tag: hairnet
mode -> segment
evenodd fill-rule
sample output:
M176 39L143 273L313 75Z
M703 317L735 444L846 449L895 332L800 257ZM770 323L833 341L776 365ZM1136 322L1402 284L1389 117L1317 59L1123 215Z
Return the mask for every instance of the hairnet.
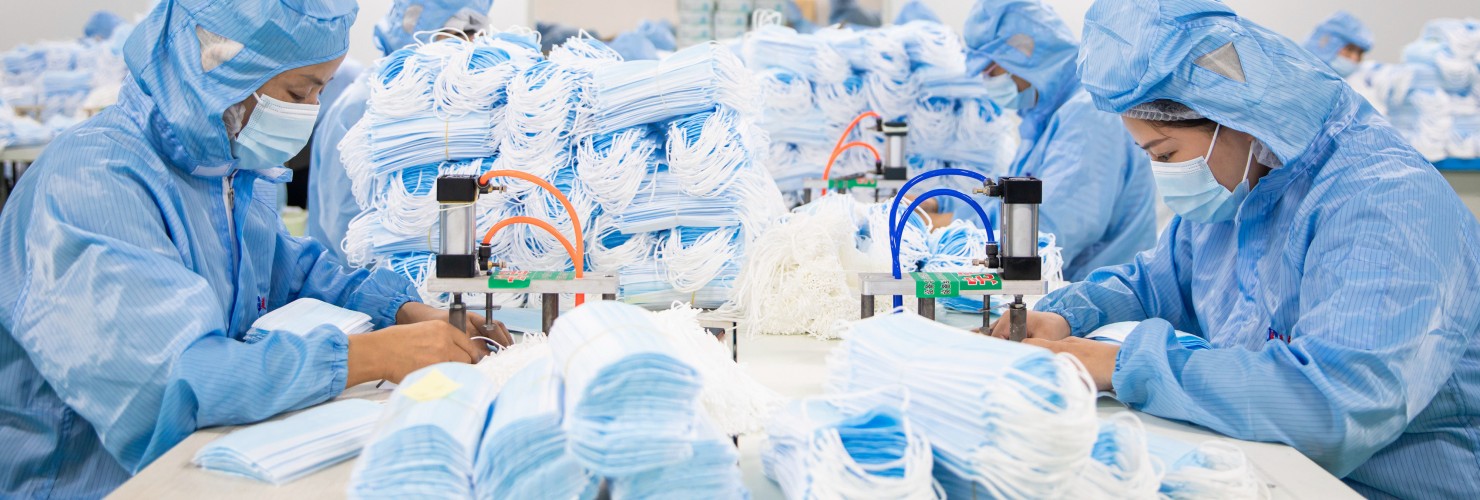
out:
M89 19L84 27L84 37L105 39L109 38L118 26L125 23L125 20L113 12L105 10L101 10L94 13Z
M904 24L913 21L920 20L940 23L941 21L937 14L927 6L920 0L909 0L900 9L898 14L893 21L896 24Z
M1123 115L1130 118L1155 121L1180 121L1204 118L1193 110L1184 105L1174 101L1162 99L1141 104L1126 111Z
M1078 58L1082 82L1101 110L1122 114L1143 103L1164 99L1182 103L1202 116L1259 138L1285 163L1304 151L1317 137L1347 86L1326 64L1291 41L1237 15L1225 4L1212 0L1100 0L1089 9L1085 20L1084 49Z
M389 54L414 42L416 33L451 28L460 31L475 31L483 28L487 21L486 16L493 4L493 0L396 0L388 13L375 27L376 47L384 54Z
M1364 51L1370 51L1373 46L1373 36L1370 30L1359 20L1348 12L1338 11L1317 26L1303 47L1325 60L1333 59L1346 45L1354 45Z
M269 79L288 70L341 58L348 48L348 33L359 7L351 0L164 0L143 20L124 45L124 57L137 90L125 89L125 98L133 91L144 95L132 97L155 107L162 122L153 127L173 163L199 176L225 176L235 165L222 113L230 106L245 100Z

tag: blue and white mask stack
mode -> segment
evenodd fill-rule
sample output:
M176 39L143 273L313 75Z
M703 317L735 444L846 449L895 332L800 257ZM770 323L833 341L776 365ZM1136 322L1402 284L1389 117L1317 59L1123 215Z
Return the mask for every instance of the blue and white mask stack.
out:
M766 97L761 125L772 138L767 164L783 191L800 191L803 181L820 176L839 137L850 122L865 111L874 110L888 120L905 119L911 128L906 148L908 162L916 172L948 167L967 168L987 173L1005 171L1016 148L1016 132L1011 120L999 119L1003 111L990 102L979 79L965 76L965 54L958 35L942 24L925 20L868 30L824 29L805 35L783 26L764 26L749 33L737 50L758 76ZM841 177L872 169L874 157L857 147L841 153L830 176ZM864 141L883 151L880 134L856 130L848 136L848 141Z
M837 395L796 401L776 413L767 428L768 443L762 454L762 463L766 476L779 484L788 498L872 498L927 499L944 498L944 492L937 489L931 474L933 462L929 441L921 431L912 426L903 406L907 389L895 386L882 389L899 393L898 403L888 403L876 406L859 405L844 409L833 400L856 398L860 395Z
M1348 79L1352 87L1388 116L1389 120L1416 149L1433 163L1449 159L1470 160L1480 158L1480 18L1431 20L1425 25L1419 39L1405 47L1400 64L1367 64Z
M475 465L474 485L477 497L486 499L505 498L594 498L600 480L584 469L567 450L566 434L561 425L562 416L561 381L553 369L553 363L547 355L524 367L504 384L484 433Z
M351 498L406 498L410 497L467 498L473 495L474 458L492 405L499 388L474 366L466 364L443 363L418 370L405 378L393 394L368 446L357 463L348 492Z
M1095 408L1096 388L1076 359L1035 347L974 334L936 323L908 313L881 316L854 323L844 342L829 357L828 392L842 395L898 383L908 387L910 421L930 439L936 460L935 474L951 497L971 498L972 493L991 498L1042 498L1062 496L1089 460L1099 432ZM857 411L880 404L903 405L902 396L880 391L874 396L840 400L845 410Z
M132 27L125 25L114 29L115 37L109 40L45 41L17 46L0 54L0 148L43 146L64 130L88 117L89 112L110 105L114 102L128 72L121 54L122 43ZM14 108L35 108L36 115L19 116Z
M281 485L356 456L367 442L382 410L381 404L369 400L349 399L319 406L280 420L257 424L231 433L210 443L198 451L192 462L199 467L245 477L276 485Z
M758 114L751 73L731 52L712 44L691 47L659 61L623 61L616 52L590 36L573 37L541 57L531 33L509 32L481 36L470 42L451 38L410 46L381 60L373 77L368 113L349 133L339 149L363 213L351 223L344 245L353 266L394 264L419 284L426 268L405 265L434 248L437 207L430 188L438 174L479 174L495 169L517 170L549 181L571 200L590 249L611 235L612 223L635 246L586 261L587 268L597 272L640 271L623 281L623 298L650 307L665 307L673 297L706 298L700 305L717 306L728 297L732 274L709 259L683 258L684 251L660 251L662 241L727 240L722 254L742 260L744 244L785 210L779 193L761 161L767 148L767 136L755 124ZM478 226L485 231L499 220L522 215L548 221L567 238L574 234L571 215L550 195L527 181L495 178L507 191L480 200ZM516 270L572 270L575 265L554 237L532 226L514 225L498 233L491 244L494 259ZM524 297L510 294L497 302L506 308L522 306ZM447 298L423 292L424 300L438 305Z

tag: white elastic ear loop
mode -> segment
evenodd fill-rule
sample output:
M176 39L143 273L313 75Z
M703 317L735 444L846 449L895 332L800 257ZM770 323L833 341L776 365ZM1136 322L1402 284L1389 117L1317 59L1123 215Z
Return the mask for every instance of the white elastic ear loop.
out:
M1216 141L1221 131L1221 124L1218 124L1215 129L1215 133L1214 134L1208 150L1205 156L1206 159L1211 160L1211 155L1216 145Z

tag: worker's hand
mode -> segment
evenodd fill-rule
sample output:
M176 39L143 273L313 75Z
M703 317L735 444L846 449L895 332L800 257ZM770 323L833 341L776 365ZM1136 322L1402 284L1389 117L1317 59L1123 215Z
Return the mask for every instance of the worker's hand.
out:
M503 323L494 320L491 328L485 328L485 316L468 311L465 329L466 335L470 337L476 336L490 338L503 347L511 346L512 340L511 335ZM420 303L408 302L397 311L397 324L402 325L414 324L426 321L439 320L449 323L449 311Z
M484 343L469 339L467 335L452 327L445 319L403 325L397 325L373 332L350 336L349 355L349 373L345 387L380 379L398 383L406 376L423 367L444 362L476 363L489 353Z
M1086 368L1092 377L1099 391L1113 391L1112 380L1120 347L1113 344L1073 337L1053 341L1038 339L1026 339L1023 344L1033 345L1046 348L1056 353L1067 353L1076 357Z
M1055 313L1029 311L1026 323L1027 334L1026 338L1048 340L1062 340L1071 336L1071 329L1066 319ZM990 335L1002 339L1010 339L1010 323L1008 313L1004 310L1003 315L992 324Z

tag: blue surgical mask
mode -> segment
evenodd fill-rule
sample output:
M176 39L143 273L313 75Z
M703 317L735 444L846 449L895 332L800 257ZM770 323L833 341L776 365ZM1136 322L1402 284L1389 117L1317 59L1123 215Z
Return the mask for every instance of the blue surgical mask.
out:
M1159 192L1168 206L1186 220L1203 223L1213 223L1231 220L1250 191L1247 177L1253 156L1252 148L1241 183L1231 192L1220 184L1213 175L1207 160L1211 155L1221 128L1220 124L1214 134L1213 141L1206 156L1178 163L1150 162Z
M266 170L282 167L284 163L298 154L310 140L319 110L319 105L290 103L259 94L257 98L257 105L241 131L237 134L233 143L233 153L239 161L238 168L248 170Z
M989 76L984 78L984 83L987 93L987 97L1001 108L1013 110L1019 109L1020 95L1017 86L1010 73L1004 73L997 76Z
M1345 57L1337 56L1329 62L1331 69L1342 78L1347 78L1358 70L1359 64Z

